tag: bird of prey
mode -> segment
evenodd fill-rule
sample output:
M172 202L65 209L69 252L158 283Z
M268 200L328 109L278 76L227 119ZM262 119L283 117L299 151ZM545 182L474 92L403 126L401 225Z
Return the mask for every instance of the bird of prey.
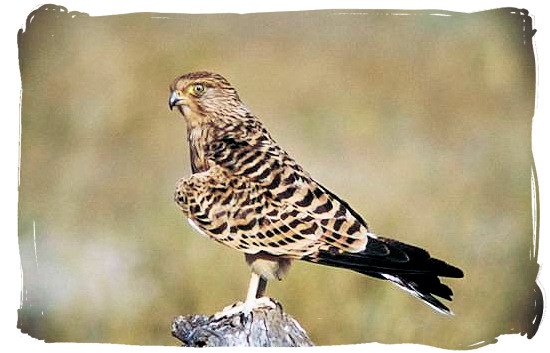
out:
M170 87L169 109L177 108L185 121L190 151L192 175L177 182L175 200L193 228L200 233L229 247L244 253L246 262L250 265L252 274L246 300L236 311L252 308L266 302L264 295L267 280L283 278L293 260L299 260L352 270L376 278L390 281L441 313L453 314L437 297L451 301L452 290L440 281L440 277L463 278L463 273L460 269L433 257L424 249L371 233L366 221L341 198L319 183L275 142L264 125L241 100L235 88L222 76L216 73L202 71L188 73L176 78Z

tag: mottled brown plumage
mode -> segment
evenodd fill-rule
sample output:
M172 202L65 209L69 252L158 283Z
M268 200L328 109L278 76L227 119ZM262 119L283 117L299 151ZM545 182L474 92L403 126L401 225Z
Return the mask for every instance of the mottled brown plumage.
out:
M175 196L176 202L196 230L227 246L245 253L253 272L263 280L282 277L293 260L303 260L349 269L375 277L389 280L421 299L440 312L450 312L434 295L450 300L452 291L439 281L438 276L462 277L462 272L457 268L433 258L424 250L389 239L380 238L369 232L367 223L345 202L317 182L276 143L264 126L241 101L235 89L221 75L207 72L193 72L177 78L171 87L170 108L177 107L185 119L193 174L178 181Z

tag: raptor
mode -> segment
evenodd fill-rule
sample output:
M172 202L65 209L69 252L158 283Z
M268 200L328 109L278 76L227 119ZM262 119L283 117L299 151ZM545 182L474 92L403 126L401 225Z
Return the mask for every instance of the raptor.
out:
M180 111L186 126L190 152L192 175L177 182L175 200L194 229L216 241L243 253L252 273L248 292L243 307L249 309L263 302L267 280L282 279L293 261L298 260L352 270L375 278L390 281L442 314L453 314L438 298L452 300L452 290L440 281L440 277L463 278L463 272L458 268L433 257L425 249L370 233L368 223L341 198L319 183L275 142L264 125L241 100L235 88L222 76L216 73L202 71L188 73L176 78L170 87L169 107Z

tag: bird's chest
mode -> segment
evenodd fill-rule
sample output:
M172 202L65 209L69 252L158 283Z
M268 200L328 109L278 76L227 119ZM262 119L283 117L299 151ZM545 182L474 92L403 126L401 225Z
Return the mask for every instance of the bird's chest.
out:
M205 171L209 169L208 163L206 159L206 148L209 142L210 135L207 130L199 127L193 127L188 130L188 139L190 150L190 157L192 169L192 173L197 173Z

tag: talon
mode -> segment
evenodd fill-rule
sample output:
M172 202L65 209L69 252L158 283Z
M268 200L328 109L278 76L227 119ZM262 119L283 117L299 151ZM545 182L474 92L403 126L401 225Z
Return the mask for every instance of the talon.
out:
M278 303L269 297L264 296L264 297L257 298L255 302L255 307L268 307L276 310Z
M246 322L249 316L253 316L253 311L258 308L267 307L273 309L277 309L277 303L272 299L268 297L261 297L253 300L242 302L238 302L226 307L221 311L213 315L213 320L219 320L223 318L228 318L232 316L239 315L242 321L242 322Z
M243 312L241 312L239 317L242 324L246 324L248 320L247 319L248 315L247 315Z

